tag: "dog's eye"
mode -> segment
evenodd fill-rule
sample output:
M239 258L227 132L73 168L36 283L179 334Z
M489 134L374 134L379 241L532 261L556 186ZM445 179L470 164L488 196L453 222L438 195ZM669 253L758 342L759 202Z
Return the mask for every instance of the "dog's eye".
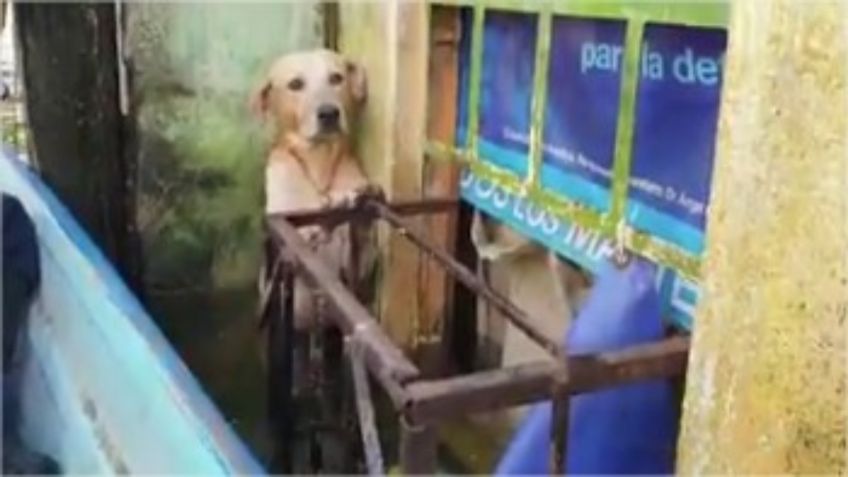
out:
M287 88L292 91L298 91L302 90L305 85L303 79L299 78L295 78L291 80L287 83Z
M344 78L342 74L335 72L337 73L332 73L329 77L329 83L332 85L336 85L340 84L343 80Z

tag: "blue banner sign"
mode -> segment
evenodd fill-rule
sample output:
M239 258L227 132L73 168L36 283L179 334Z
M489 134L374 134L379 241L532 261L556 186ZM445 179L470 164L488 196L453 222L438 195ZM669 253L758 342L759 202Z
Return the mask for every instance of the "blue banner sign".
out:
M705 218L709 196L726 37L725 30L646 24L641 51L626 219L630 226L672 244L696 256L703 253ZM626 25L624 21L555 17L553 24L540 184L544 189L603 213L610 209L611 183L620 98ZM537 21L534 15L489 10L485 16L478 152L481 158L522 178L527 174ZM595 232L582 230L466 172L462 185L462 196L478 208L594 271L612 246ZM693 312L699 294L697 285L679 277L673 269L662 269L657 280L669 317L689 329ZM460 111L457 136L464 145L467 123L467 96L471 35L463 35L461 47L464 51L460 67ZM466 15L464 31L470 32L470 15Z

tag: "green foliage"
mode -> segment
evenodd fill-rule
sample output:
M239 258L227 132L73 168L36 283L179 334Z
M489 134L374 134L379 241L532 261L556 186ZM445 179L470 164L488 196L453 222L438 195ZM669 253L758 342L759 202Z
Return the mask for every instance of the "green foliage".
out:
M18 152L25 152L28 139L28 131L24 124L19 121L3 123L0 127L0 142Z

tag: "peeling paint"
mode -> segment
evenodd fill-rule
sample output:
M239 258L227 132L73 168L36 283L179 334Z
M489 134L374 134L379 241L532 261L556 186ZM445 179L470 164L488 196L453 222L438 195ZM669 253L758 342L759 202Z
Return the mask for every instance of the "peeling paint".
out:
M88 397L83 397L83 413L89 420L101 449L111 465L115 474L120 475L129 475L130 471L113 440L109 437L103 424L98 418L97 408L93 400Z

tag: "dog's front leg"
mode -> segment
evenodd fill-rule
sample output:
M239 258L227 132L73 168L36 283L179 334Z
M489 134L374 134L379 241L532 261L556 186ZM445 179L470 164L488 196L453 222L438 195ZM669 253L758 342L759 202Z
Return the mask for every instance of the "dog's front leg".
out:
M378 249L375 243L374 228L367 222L355 221L350 223L348 244L346 253L347 263L345 270L345 275L348 286L352 289L359 300L364 304L369 305L374 296L374 281L377 263Z
M330 241L332 231L321 225L302 226L298 231L301 236L313 250L319 246Z
M363 200L372 199L382 200L384 197L384 193L381 187L375 184L368 183L355 188L343 195L340 206L341 205L352 208L360 205Z

